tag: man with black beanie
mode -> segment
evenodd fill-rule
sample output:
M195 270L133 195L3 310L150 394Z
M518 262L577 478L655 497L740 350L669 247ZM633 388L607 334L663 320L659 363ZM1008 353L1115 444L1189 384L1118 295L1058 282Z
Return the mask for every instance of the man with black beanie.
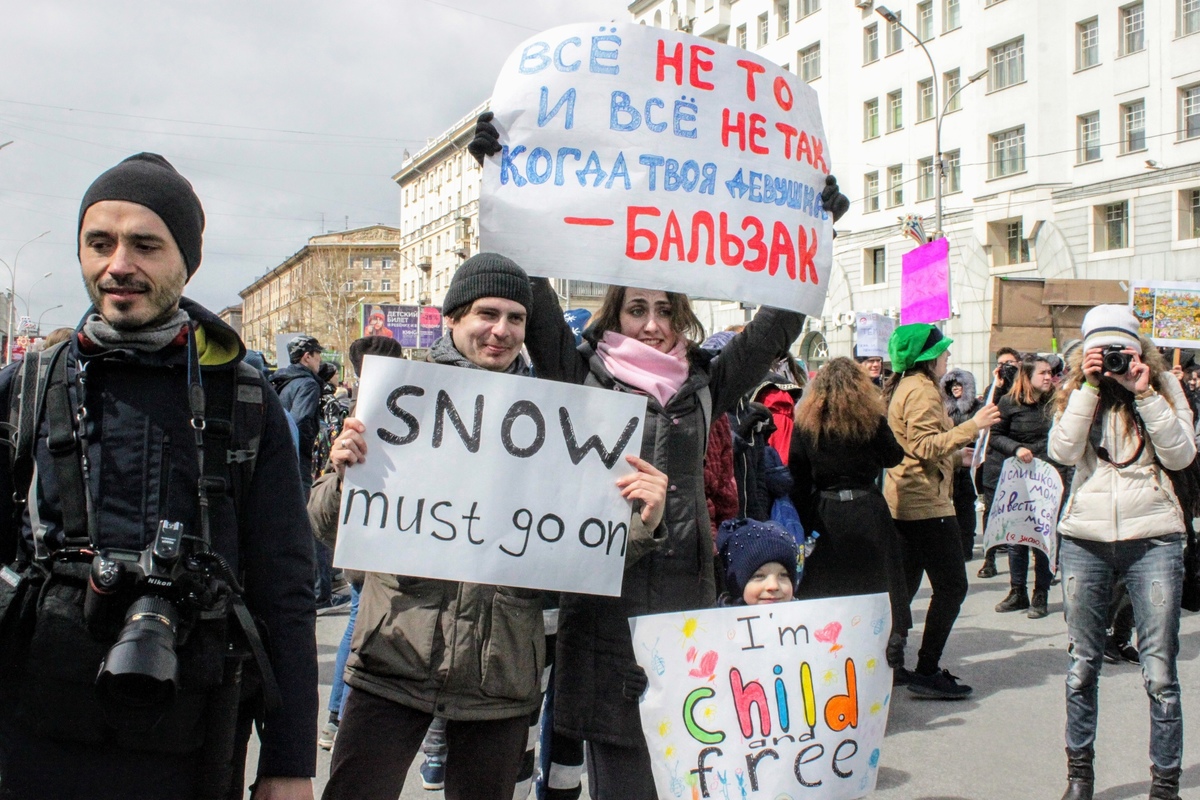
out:
M0 721L0 798L241 798L246 748L253 720L259 720L261 741L254 798L311 800L316 751L311 732L317 709L311 538L292 441L280 402L259 371L241 363L246 351L236 333L211 312L181 295L201 262L204 213L192 186L162 156L141 152L100 175L86 192L79 211L78 254L91 306L70 340L0 372L0 407L19 409L23 432L13 457L0 460Z

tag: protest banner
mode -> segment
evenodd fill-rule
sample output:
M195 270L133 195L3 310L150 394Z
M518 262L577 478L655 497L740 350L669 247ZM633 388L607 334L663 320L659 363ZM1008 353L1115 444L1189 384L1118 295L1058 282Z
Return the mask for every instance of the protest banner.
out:
M646 403L641 396L465 368L369 356L365 359L355 416L366 426L367 459L345 470L334 564L343 568L489 584L614 596L620 593L631 510L615 485L617 478L633 471L624 456L639 454Z
M832 219L822 208L820 197L831 163L815 91L795 75L759 55L680 32L635 24L580 25L552 29L519 45L502 68L490 101L503 150L485 164L480 210L482 247L509 255L532 275L570 278L760 303L819 315L828 286L832 257Z
M856 327L856 356L861 357L879 357L885 359L889 359L888 342L896 326L896 321L889 317L875 313L858 313Z
M946 320L951 316L950 301L949 242L943 238L922 245L904 254L902 260L900 324L934 323Z
M362 304L362 336L382 336L395 339L403 348L430 347L442 334L442 320L440 311L436 307L428 306L377 304Z
M1048 556L1052 570L1056 570L1057 552L1057 538L1055 534L1064 491L1063 483L1057 469L1052 465L1035 457L1028 465L1015 457L1009 457L1003 463L984 533L984 553L999 545L1021 545L1037 548Z
M802 797L817 800L846 800L863 796L874 790L892 690L892 673L884 654L891 628L890 607L886 593L752 606L736 606L630 618L635 656L650 682L639 709L659 798L748 798Z
M1142 334L1152 339L1155 345L1161 347L1195 348L1200 347L1200 283L1174 282L1133 282L1130 288L1130 305L1132 311L1139 321Z

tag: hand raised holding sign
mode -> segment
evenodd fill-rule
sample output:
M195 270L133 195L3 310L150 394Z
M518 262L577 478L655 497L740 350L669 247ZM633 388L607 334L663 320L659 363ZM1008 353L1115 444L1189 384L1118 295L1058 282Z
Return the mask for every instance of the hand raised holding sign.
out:
M637 500L642 502L640 516L647 529L654 530L663 519L668 481L666 474L659 470L652 464L636 456L626 455L626 461L637 469L635 473L618 478L616 484L621 490L622 496L629 500Z
M346 467L364 460L367 448L366 442L363 436L366 429L361 421L353 417L349 417L344 420L342 432L334 442L330 454L330 461L339 477L343 477Z

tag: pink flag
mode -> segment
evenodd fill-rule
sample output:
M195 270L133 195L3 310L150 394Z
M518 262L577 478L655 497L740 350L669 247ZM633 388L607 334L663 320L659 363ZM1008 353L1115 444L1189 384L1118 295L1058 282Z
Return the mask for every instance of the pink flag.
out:
M939 322L950 318L948 239L942 238L916 248L903 255L902 263L900 324Z

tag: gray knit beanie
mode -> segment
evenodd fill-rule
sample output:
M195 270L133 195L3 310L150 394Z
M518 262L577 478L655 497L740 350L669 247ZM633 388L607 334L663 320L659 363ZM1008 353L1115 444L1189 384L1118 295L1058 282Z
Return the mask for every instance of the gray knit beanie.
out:
M454 274L442 307L443 314L448 317L458 308L469 305L476 300L485 297L498 297L520 303L528 312L532 303L532 293L528 277L524 270L509 258L493 252L481 252L464 261Z

